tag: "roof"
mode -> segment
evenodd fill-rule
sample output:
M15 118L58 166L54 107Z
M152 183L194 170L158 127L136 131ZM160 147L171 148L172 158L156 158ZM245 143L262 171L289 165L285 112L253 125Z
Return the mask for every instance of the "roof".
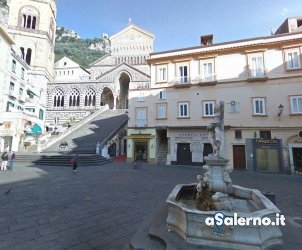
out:
M145 35L150 37L152 38L156 37L153 34L133 24L129 24L128 26L119 32L114 35L110 36L110 40L114 39L119 36L128 31L132 29L139 31L141 33L145 34Z
M193 47L157 52L150 53L150 59L148 59L148 62L152 62L153 60L173 57L180 56L186 56L190 55L199 54L203 52L216 52L230 49L250 47L255 46L271 44L278 43L293 41L302 41L302 31L298 32L276 35L259 37L232 41L207 45L202 45Z

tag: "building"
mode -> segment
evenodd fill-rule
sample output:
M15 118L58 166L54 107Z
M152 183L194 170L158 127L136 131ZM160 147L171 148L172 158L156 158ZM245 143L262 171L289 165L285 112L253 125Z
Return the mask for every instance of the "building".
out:
M111 46L110 53L102 57L91 64L89 69L84 69L67 57L60 59L55 65L55 80L49 83L47 91L48 96L47 115L46 121L48 126L52 127L54 126L58 127L72 119L78 121L104 106L108 105L110 109L128 109L128 95L129 89L134 89L149 88L150 76L150 67L146 61L153 50L153 44L154 36L150 33L131 23L128 26L116 34L108 38Z
M1 28L2 39L6 37L8 42L5 49L4 47L5 43L1 43L2 48L2 52L8 51L6 57L1 57L6 60L0 64L5 67L0 71L2 72L1 99L0 120L2 125L0 128L0 151L6 150L18 151L23 149L23 144L26 140L25 135L26 131L25 130L34 125L41 127L44 125L43 120L45 113L45 108L40 103L39 91L33 86L31 84L28 77L30 70L26 62L16 54L12 47L13 41L5 31Z
M31 82L39 91L44 107L46 107L47 101L46 91L48 82L53 81L54 63L54 50L56 26L56 12L57 12L55 0L9 0L8 3L9 8L8 27L8 32L13 39L15 43L14 49L19 56L28 64L30 68L29 77Z
M149 61L151 68L151 76L150 89L130 89L129 94L130 107L129 112L127 157L129 161L136 160L143 160L154 163L181 164L204 164L204 157L213 151L209 141L207 127L213 118L215 103L223 101L225 106L224 123L224 156L230 160L229 164L235 169L291 173L302 170L302 90L301 86L302 78L302 47L301 18L288 19L282 26L297 27L289 30L280 29L273 35L214 44L212 35L202 36L200 46L175 50L151 53Z
M38 139L33 134L33 129L42 133L44 129L45 113L47 100L46 95L47 83L53 79L54 57L54 42L56 21L56 5L54 0L42 0L38 1L30 0L25 1L15 0L9 0L7 3L9 9L7 19L3 21L7 26L5 30L7 34L2 38L9 37L5 50L8 54L4 57L6 69L2 71L5 79L1 84L1 90L0 121L3 125L0 127L1 145L1 150L7 149L15 151L24 150L25 143L37 143ZM1 28L1 35L6 33Z

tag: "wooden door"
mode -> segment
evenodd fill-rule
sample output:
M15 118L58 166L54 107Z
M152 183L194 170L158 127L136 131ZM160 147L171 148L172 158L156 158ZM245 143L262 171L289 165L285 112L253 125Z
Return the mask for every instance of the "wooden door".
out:
M233 166L235 170L246 170L246 163L245 150L245 146L243 145L233 145Z

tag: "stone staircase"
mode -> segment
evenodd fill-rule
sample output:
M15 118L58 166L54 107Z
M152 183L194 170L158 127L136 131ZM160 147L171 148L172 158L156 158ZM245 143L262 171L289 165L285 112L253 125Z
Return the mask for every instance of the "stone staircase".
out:
M69 162L73 155L65 154L45 154L25 153L18 153L16 157L15 163L17 164L21 164L28 163L35 165L42 165L63 166L73 166ZM99 155L91 154L79 154L78 163L79 166L96 165L102 165L108 163L113 161L111 160L107 159Z
M100 155L96 155L96 144L99 142L101 146L100 148L116 135L119 131L127 126L128 120L128 115L126 114L126 110L99 110L65 131L61 134L53 137L45 144L42 145L42 153L32 152L18 152L16 159L16 163L28 163L38 165L48 165L67 166L71 166L69 161L75 153L79 154L79 160L78 164L83 166L88 165L98 165L105 164L112 161L105 158ZM59 146L63 140L69 144L65 149L60 149Z
M160 165L166 165L167 157L168 149L168 145L166 144L160 144L158 149L157 156L157 164Z
M69 128L62 134L55 141L50 144L43 147L43 153L49 153L72 154L76 153L83 154L95 154L96 148L96 144L99 142L102 147L105 144L119 132L123 128L127 125L128 117L124 110L107 110L100 113L92 119L87 122L76 128ZM60 150L59 146L62 141L66 141L69 145L64 150ZM72 131L68 130L72 129Z

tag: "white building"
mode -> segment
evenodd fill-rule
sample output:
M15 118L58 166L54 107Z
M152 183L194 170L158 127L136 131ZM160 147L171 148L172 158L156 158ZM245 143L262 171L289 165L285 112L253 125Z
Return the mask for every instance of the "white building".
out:
M211 35L201 37L201 45L196 47L151 53L149 61L151 68L151 81L149 89L133 89L129 91L130 108L129 112L127 157L129 161L136 160L144 160L150 162L173 164L203 164L204 157L213 151L208 137L207 127L214 117L214 104L221 101L225 103L224 126L225 124L224 156L230 160L230 165L237 169L243 169L274 172L293 172L297 170L302 171L302 57L302 47L301 18L296 18L294 23L297 27L290 33L285 31L266 37L260 37L214 44Z

